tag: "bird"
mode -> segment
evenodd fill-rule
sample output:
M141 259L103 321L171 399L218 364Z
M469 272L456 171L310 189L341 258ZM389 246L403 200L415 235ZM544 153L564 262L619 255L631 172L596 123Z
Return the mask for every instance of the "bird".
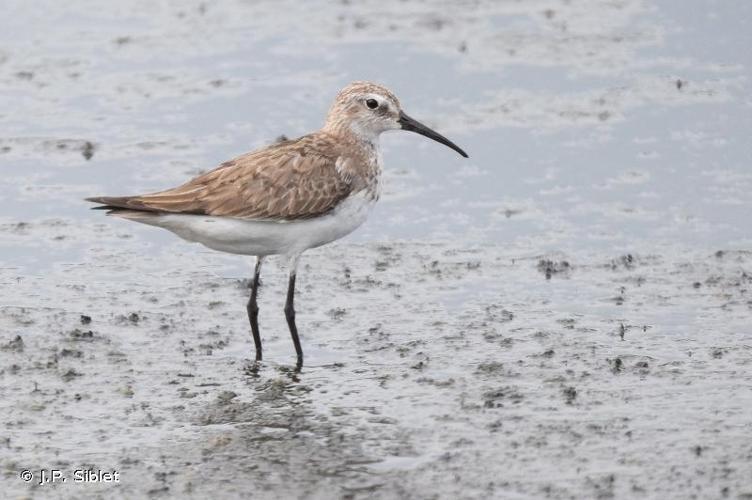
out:
M365 81L355 81L346 86L337 94L321 129L296 139L286 140L240 155L176 187L143 195L89 197L86 201L96 203L95 209L106 209L108 215L165 229L190 242L196 242L216 251L255 257L250 295L246 308L254 344L256 365L263 360L262 346L258 320L259 309L257 298L262 264L267 256L280 255L288 262L288 280L284 314L296 353L296 371L303 367L303 353L296 324L294 302L297 267L301 256L306 250L330 243L347 235L363 224L380 196L382 185L382 157L379 139L382 132L394 130L411 131L441 143L468 159L466 152L448 139L405 113L397 97L383 85Z

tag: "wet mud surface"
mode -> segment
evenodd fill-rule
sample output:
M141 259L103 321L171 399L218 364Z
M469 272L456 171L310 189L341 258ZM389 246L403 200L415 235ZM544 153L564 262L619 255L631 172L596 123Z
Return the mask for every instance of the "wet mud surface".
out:
M265 271L261 299L261 322L267 358L258 370L250 369L251 343L244 307L248 282L190 270L197 254L174 247L145 259L135 251L120 251L114 260L107 249L118 237L104 226L89 258L75 266L64 266L40 278L20 278L8 268L2 271L3 288L14 286L13 303L1 307L4 446L3 475L11 491L43 494L46 487L68 495L203 496L238 497L252 490L258 498L539 498L663 496L746 498L750 493L752 347L749 330L752 253L732 251L707 254L594 256L568 255L516 256L497 246L458 249L451 245L404 242L367 246L340 244L313 252L305 259L299 281L298 318L308 362L299 375L291 370L295 357L282 315L285 275L272 261ZM44 485L29 489L16 478L16 468L69 468L81 464L120 470L122 481L116 488L93 485Z
M557 1L440 3L401 1L323 3L298 16L294 2L109 2L12 2L0 28L0 423L0 489L7 498L384 498L424 499L485 498L752 498L752 200L749 30L752 8L742 2ZM252 262L192 246L157 230L108 219L81 201L86 196L144 192L172 186L245 150L317 128L336 89L355 78L384 82L399 95L407 111L458 142L472 157L465 161L416 136L397 133L384 136L385 184L383 197L368 223L344 241L304 254L298 277L297 318L307 362L301 374L293 372L294 352L284 319L285 268L272 258L263 270L260 302L265 361L257 370L250 364L252 344L245 308ZM39 469L119 471L120 483L37 483ZM28 484L18 476L26 468L37 474Z

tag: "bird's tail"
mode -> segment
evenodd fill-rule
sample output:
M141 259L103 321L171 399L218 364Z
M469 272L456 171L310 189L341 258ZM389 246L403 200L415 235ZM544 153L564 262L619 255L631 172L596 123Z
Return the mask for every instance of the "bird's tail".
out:
M137 201L137 197L112 197L103 196L99 197L93 197L87 198L84 200L99 204L91 209L97 210L107 210L107 215L115 216L135 221L148 223L148 219L156 218L159 214L158 211L145 206Z

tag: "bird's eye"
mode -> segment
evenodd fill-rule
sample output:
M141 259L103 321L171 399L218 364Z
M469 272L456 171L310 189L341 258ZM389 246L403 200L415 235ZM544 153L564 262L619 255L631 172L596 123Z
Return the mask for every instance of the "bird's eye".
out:
M375 109L377 108L379 104L378 103L375 99L367 99L366 102L367 107L371 109Z

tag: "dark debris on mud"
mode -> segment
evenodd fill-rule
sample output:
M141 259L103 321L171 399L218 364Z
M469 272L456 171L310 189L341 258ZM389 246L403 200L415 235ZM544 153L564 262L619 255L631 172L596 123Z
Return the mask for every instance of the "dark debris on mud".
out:
M571 273L572 267L568 261L564 260L560 261L556 261L548 259L539 259L537 266L538 271L545 275L546 280L550 280L554 276L562 276L567 277Z

